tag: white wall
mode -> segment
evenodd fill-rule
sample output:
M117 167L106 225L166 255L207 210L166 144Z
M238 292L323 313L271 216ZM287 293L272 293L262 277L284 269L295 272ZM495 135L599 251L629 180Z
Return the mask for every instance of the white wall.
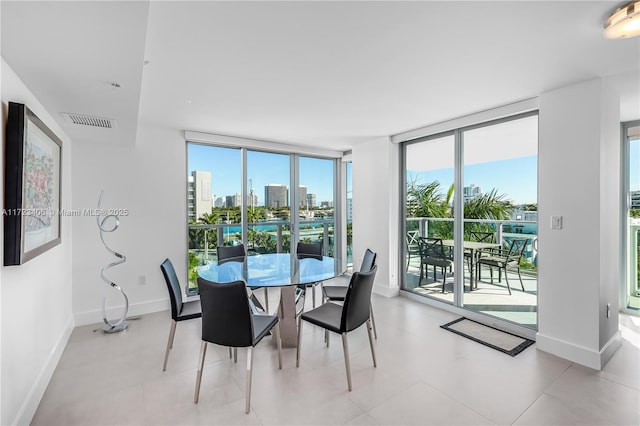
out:
M0 271L1 327L1 424L29 424L67 342L73 328L72 303L72 281L71 272L72 218L62 216L61 233L61 244L20 266L1 267ZM62 155L62 209L69 209L71 205L71 168L72 142L8 65L2 59L1 85L2 113L2 138L4 147L5 127L9 101L26 104L63 142ZM4 150L0 150L0 155L4 155Z
M619 267L620 257L619 247L620 231L619 181L620 177L619 101L602 80L598 79L572 85L542 94L540 98L539 137L539 276L538 315L539 325L536 347L598 370L619 345L618 324L618 288L621 279ZM550 230L550 219L553 214L563 216L563 229ZM611 318L606 318L606 303L611 303Z
M379 137L360 143L352 148L353 206L353 248L354 270L359 268L362 255L368 247L377 253L376 263L378 267L375 283L374 292L388 297L398 295L397 263L398 255L398 227L393 225L398 223L398 158L399 146L391 143L388 137Z
M100 191L104 190L102 209L115 208L128 209L129 214L120 217L120 226L114 233L105 233L105 240L110 247L127 257L127 261L106 271L106 275L124 290L130 301L129 315L136 315L169 308L168 292L160 270L160 263L167 257L172 260L179 276L186 277L186 163L186 147L182 131L139 126L135 147L116 147L77 142L73 153L74 175L84 177L75 180L72 188L74 196L73 205L75 209L96 208ZM100 268L115 259L102 245L95 217L80 217L75 219L73 246L74 270L73 309L78 325L102 321L101 305L103 297L107 297L108 316L110 320L117 320L122 312L123 298L100 279ZM146 285L138 284L138 276L146 277Z

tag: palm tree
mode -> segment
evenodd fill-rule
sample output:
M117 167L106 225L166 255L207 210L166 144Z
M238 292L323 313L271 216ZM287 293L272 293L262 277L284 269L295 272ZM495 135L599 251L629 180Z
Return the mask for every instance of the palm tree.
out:
M443 193L439 182L435 181L425 184L420 184L414 179L407 184L407 214L411 217L453 218L453 206L454 184L449 187L446 194ZM464 217L470 219L503 220L509 219L514 207L504 194L497 195L497 189L492 189L490 192L466 201L464 205ZM430 234L444 238L453 238L453 222L447 221L437 221L429 226ZM465 225L465 231L478 230L488 230L492 225L477 223L470 223Z

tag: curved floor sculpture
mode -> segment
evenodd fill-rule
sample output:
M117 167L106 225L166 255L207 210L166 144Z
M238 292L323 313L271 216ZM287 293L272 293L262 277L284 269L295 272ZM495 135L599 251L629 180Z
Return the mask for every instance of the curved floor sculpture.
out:
M98 202L96 219L97 225L100 231L100 237L103 244L108 251L118 259L104 266L101 270L101 277L103 281L113 288L120 292L124 299L125 303L124 309L120 320L114 323L110 322L107 318L106 311L106 296L103 298L102 307L103 320L105 324L102 328L104 332L109 333L119 332L124 330L128 327L127 316L129 304L127 296L120 286L113 282L105 275L105 271L113 267L126 262L126 257L110 248L106 243L104 239L104 233L114 232L119 227L119 216L114 214L102 216L100 213L102 198L105 191L101 191Z

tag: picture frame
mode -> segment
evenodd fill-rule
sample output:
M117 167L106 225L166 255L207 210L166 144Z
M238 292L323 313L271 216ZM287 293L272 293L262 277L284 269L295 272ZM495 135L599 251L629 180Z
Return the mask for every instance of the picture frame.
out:
M5 143L5 191L3 215L4 219L4 266L21 265L61 243L61 222L60 218L61 196L61 179L62 141L24 104L9 101Z

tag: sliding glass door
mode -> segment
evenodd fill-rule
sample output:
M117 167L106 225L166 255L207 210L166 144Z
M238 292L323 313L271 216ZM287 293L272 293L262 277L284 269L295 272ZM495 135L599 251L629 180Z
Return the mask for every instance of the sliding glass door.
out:
M473 274L474 285L472 291L464 293L462 303L466 309L506 320L533 329L537 329L537 184L538 115L530 115L516 119L502 120L463 130L461 136L464 149L463 164L464 240L496 245L474 250L465 249L465 268Z
M405 206L403 265L403 290L470 311L483 317L488 316L531 329L537 329L537 113L528 113L407 141L403 146Z

